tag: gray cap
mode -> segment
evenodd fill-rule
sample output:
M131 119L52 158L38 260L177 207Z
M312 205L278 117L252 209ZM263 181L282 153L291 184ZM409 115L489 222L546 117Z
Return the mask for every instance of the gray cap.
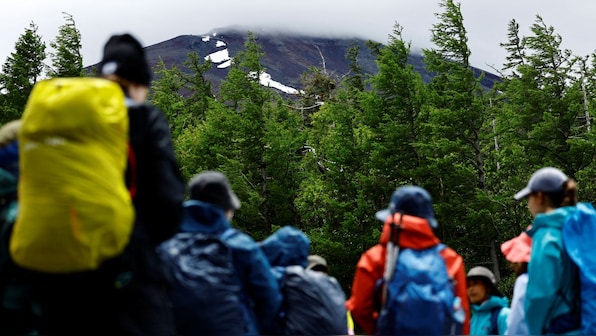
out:
M487 279L494 285L496 285L496 279L494 274L488 268L480 266L476 266L469 271L467 275L468 278L473 277L483 277Z
M524 188L514 195L515 200L519 200L525 198L531 194L537 192L544 192L548 193L564 191L564 184L569 178L559 169L552 167L545 167L536 171L531 177L526 187Z
M227 177L222 173L215 171L206 171L194 176L189 183L190 195L190 199L201 201L212 204L226 211L229 210L236 210L240 208L240 202L237 196L232 190Z

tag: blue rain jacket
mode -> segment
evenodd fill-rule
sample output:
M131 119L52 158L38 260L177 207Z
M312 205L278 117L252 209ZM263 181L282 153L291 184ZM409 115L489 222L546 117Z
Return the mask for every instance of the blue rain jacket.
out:
M491 320L492 310L498 307L502 307L498 316L497 323L499 335L504 335L507 329L507 320L509 313L509 300L505 297L491 296L488 300L479 305L472 304L471 307L472 315L470 327L470 335L489 335L491 328Z
M570 212L575 211L575 207L560 207L549 213L538 214L534 219L532 227L528 232L532 239L531 261L528 267L528 281L524 308L528 327L530 335L537 335L544 334L554 318L570 312L573 307L569 306L576 301L579 305L579 287L575 284L579 284L577 269L566 252L563 244L561 230ZM580 330L568 332L567 334L577 334Z
M310 242L308 238L303 232L292 226L284 226L260 243L262 249L271 266L278 267L285 267L295 265L306 267L308 262L308 257L310 249Z
M5 146L0 148L0 167L12 174L18 179L19 169L19 158L18 145L18 141L15 140Z
M224 240L233 251L233 261L235 270L240 282L243 294L242 300L244 305L248 328L247 334L268 334L273 330L276 316L281 306L282 298L278 283L271 272L271 267L257 243L249 236L236 229L236 232ZM193 200L184 203L185 215L180 229L184 232L195 232L207 234L220 234L232 226L226 218L223 210L210 204Z
M271 272L276 279L280 287L283 291L283 278L285 273L286 267L297 265L305 268L308 263L308 257L310 250L310 242L307 236L300 230L292 226L284 226L271 235L260 243L261 249L272 267ZM278 320L278 324L275 327L275 334L282 333L282 322Z

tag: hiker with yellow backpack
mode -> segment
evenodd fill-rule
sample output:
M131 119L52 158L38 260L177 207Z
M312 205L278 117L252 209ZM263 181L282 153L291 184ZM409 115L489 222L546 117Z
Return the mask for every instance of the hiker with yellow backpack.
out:
M97 69L103 78L57 78L38 82L31 93L24 112L19 137L20 170L19 187L19 211L10 242L10 256L22 270L24 279L30 282L42 316L38 332L49 335L70 334L98 335L115 334L146 335L176 335L167 292L168 281L164 268L154 248L177 232L182 215L185 186L173 151L168 124L162 112L145 103L151 79L151 74L142 45L129 34L112 36L105 44L103 58Z

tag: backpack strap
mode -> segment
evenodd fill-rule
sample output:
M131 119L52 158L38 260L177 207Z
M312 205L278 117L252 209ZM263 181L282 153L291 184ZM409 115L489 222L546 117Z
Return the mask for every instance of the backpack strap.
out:
M383 278L377 284L380 288L380 306L383 310L387 296L387 285L393 277L396 268L400 250L399 241L402 228L403 212L399 212L399 223L395 223L396 212L391 213L390 233L389 240L386 245L386 255Z
M498 321L499 315L503 307L496 307L491 310L491 316L490 320L491 324L490 325L491 327L489 331L489 335L500 335L498 325Z
M225 240L229 238L235 234L236 232L235 228L229 227L221 234L220 238L225 244Z
M137 162L135 153L132 145L129 141L128 146L128 162L129 182L128 187L131 199L135 198L137 191Z
M402 228L403 212L393 213L389 216L391 216L390 230L389 240L386 246L386 253L385 268L383 278L385 282L389 282L392 279L393 275L399 255L400 246L399 245L399 241L401 233ZM395 216L399 213L399 222L395 224Z
M436 251L437 253L441 253L443 250L447 248L447 245L446 245L442 243L439 243L433 247Z

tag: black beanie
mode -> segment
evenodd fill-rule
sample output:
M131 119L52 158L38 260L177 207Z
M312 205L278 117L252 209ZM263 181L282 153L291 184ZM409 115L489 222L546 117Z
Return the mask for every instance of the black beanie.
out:
M114 35L109 38L104 47L103 58L99 66L99 72L102 76L106 75L115 74L125 79L138 84L149 86L151 81L151 73L145 56L145 52L142 46L134 37L129 34Z

